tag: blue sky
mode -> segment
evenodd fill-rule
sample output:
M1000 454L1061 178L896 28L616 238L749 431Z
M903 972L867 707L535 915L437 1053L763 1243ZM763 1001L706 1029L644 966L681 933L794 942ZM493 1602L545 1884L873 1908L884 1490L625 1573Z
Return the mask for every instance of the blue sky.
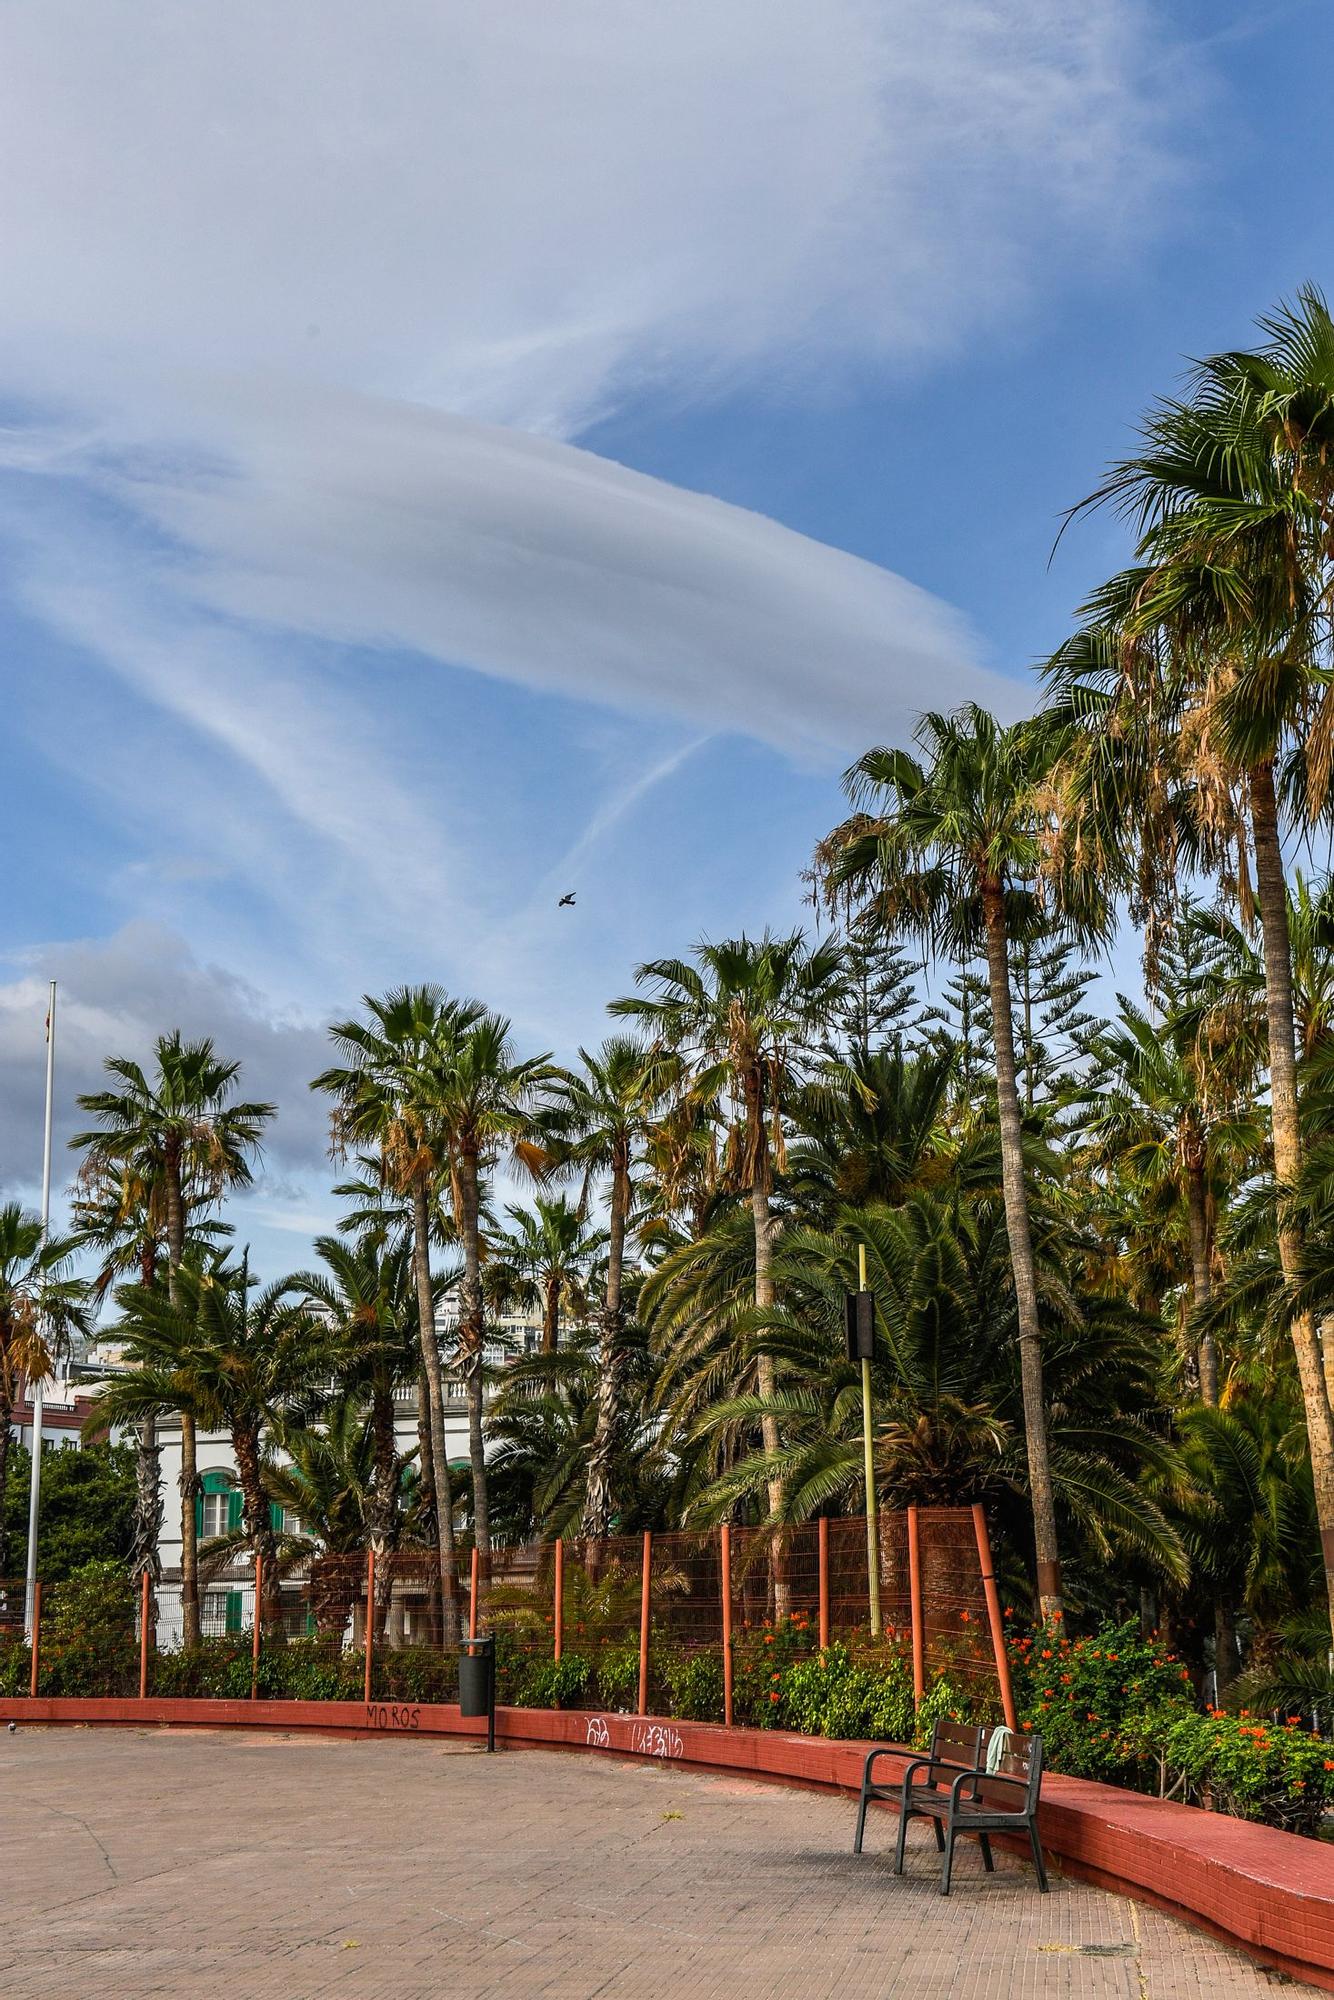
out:
M242 1225L267 1270L303 1260L311 1230L330 1222L321 1110L303 1083L323 1059L323 1024L368 989L430 976L506 1009L527 1048L594 1042L636 962L718 933L802 920L798 873L839 809L837 772L868 741L907 737L915 710L974 696L1019 711L1029 663L1062 639L1079 595L1123 553L1113 521L1082 524L1047 564L1056 525L1189 355L1246 340L1254 316L1332 263L1327 89L1334 25L1321 0L1249 8L1103 0L944 0L927 15L908 0L520 0L486 11L445 0L238 2L206 18L164 1L53 0L0 14L0 171L22 195L0 227L0 617L11 855L0 957L0 1178L30 1198L38 1176L44 980L61 980L60 1126L108 1052L143 1049L160 1027L211 1033L282 1112Z

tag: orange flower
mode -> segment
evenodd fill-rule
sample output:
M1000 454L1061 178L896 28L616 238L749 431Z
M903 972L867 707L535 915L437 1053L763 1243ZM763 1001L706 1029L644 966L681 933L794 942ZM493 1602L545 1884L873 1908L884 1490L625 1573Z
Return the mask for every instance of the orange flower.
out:
M764 1643L771 1646L774 1642L773 1634L766 1632L764 1636Z
M769 1698L771 1703L777 1703L780 1699L780 1694L776 1691L771 1691Z

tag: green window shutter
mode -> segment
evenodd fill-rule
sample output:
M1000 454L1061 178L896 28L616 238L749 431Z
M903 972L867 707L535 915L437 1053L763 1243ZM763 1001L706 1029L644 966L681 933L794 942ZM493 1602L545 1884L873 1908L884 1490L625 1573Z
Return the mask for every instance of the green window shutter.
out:
M242 1594L238 1591L228 1591L226 1599L225 1630L228 1635L239 1634L242 1629Z
M203 1537L203 1494L196 1494L194 1511L195 1515L195 1533L197 1541Z
M233 1532L241 1527L243 1507L242 1496L239 1489L234 1488L229 1491L228 1502L228 1531Z
M271 1526L274 1532L281 1533L284 1527L284 1509L281 1503L271 1500L269 1509Z

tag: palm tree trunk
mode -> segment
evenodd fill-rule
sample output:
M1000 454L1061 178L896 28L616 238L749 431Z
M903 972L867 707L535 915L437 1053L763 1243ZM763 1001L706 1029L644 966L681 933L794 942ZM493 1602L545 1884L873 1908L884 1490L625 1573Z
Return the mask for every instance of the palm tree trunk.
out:
M444 1413L443 1380L436 1329L430 1265L429 1203L426 1185L419 1180L413 1187L413 1258L418 1304L420 1349L428 1386L432 1480L435 1502L444 1645L457 1645L459 1637L456 1554Z
M1256 902L1260 918L1265 966L1271 1125L1275 1173L1281 1194L1296 1185L1301 1163L1291 951L1285 876L1272 763L1264 761L1250 771L1251 826L1255 853ZM1326 1368L1334 1365L1334 1356L1325 1358L1311 1313L1299 1313L1292 1318L1291 1334L1302 1391L1332 1636L1334 1632L1334 1414ZM1290 1290L1300 1283L1303 1256L1300 1232L1283 1216L1277 1237L1281 1266Z
M277 1549L269 1500L262 1483L259 1430L257 1426L239 1424L233 1427L231 1439L242 1499L243 1526L251 1548L262 1564L263 1602L256 1605L256 1614L262 1629L271 1628L276 1622L279 1597L277 1582Z
M553 1354L557 1351L559 1339L559 1295L560 1279L558 1273L551 1273L546 1280L544 1290L543 1335L542 1345L544 1353Z
M622 1281L629 1196L628 1146L618 1145L613 1160L609 1212L608 1262L601 1327L595 1432L590 1453L582 1531L586 1538L603 1538L609 1533L611 1514L611 1470L619 1412L622 1317Z
M761 1133L751 1194L755 1249L755 1306L761 1310L772 1309L775 1296L772 1268L773 1243L768 1180L768 1152L760 1109ZM771 1477L768 1483L769 1516L774 1535L771 1563L775 1620L789 1615L791 1595L783 1553L778 1537L784 1502L784 1490L781 1478ZM776 1394L776 1375L772 1357L764 1353L757 1358L757 1388L762 1399L770 1403ZM777 1416L768 1412L761 1419L763 1445L767 1456L776 1457L781 1445Z
M468 1408L470 1457L473 1488L474 1533L481 1575L489 1577L491 1545L489 1527L489 1502L483 1426L484 1404L484 1321L481 1276L478 1161L475 1152L465 1152L461 1158L460 1185L464 1266L461 1289L460 1340L460 1366L465 1382Z
M1002 886L993 880L982 886L999 1115L1005 1214L1017 1304L1022 1395L1034 1530L1040 1614L1045 1621L1062 1615L1062 1587L1044 1397L1036 1273L1023 1163L1021 1114L1018 1098L1006 926Z
M181 1588L183 1643L187 1649L197 1648L202 1642L195 1512L198 1489L196 1434L193 1416L181 1410L181 1468L178 1482L181 1507ZM184 1253L186 1219L181 1177L181 1149L179 1139L169 1135L164 1152L169 1291L173 1306L179 1306L180 1296L177 1276Z
M373 1485L368 1509L370 1545L375 1557L374 1635L377 1641L383 1636L392 1590L391 1554L396 1542L398 1458L395 1439L392 1389L378 1385L372 1389L371 1414L373 1445Z
M1187 1188L1192 1267L1192 1302L1197 1313L1208 1305L1211 1295L1211 1257L1206 1196L1202 1166L1187 1160ZM1201 1399L1207 1407L1216 1408L1218 1403L1218 1364L1216 1344L1212 1333L1205 1331L1200 1340L1198 1350L1199 1387Z
M133 1570L136 1577L148 1572L154 1589L160 1579L160 1540L163 1517L161 1490L161 1469L156 1416L150 1413L139 1422L136 1469L136 1496L133 1553ZM140 1287L147 1294L156 1284L156 1247L151 1234L146 1234L140 1256Z

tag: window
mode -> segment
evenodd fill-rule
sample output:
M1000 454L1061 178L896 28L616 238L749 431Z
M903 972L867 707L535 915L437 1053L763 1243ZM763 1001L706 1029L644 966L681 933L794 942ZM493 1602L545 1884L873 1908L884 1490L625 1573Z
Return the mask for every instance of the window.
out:
M227 1491L207 1492L203 1497L202 1535L206 1538L227 1534L230 1500L230 1495Z
M224 1470L209 1470L202 1475L200 1494L196 1497L195 1512L196 1535L202 1541L233 1532L240 1528L242 1507L240 1492L231 1473Z

